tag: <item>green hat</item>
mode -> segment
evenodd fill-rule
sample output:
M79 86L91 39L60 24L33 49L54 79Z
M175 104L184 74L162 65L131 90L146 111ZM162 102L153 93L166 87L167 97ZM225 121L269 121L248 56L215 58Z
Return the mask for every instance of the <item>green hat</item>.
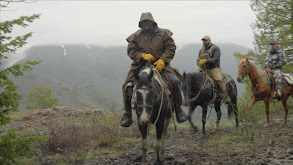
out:
M142 13L140 18L139 27L142 28L141 22L146 20L150 20L150 21L154 22L154 23L157 27L157 24L154 20L152 14L149 12L144 12L146 13Z

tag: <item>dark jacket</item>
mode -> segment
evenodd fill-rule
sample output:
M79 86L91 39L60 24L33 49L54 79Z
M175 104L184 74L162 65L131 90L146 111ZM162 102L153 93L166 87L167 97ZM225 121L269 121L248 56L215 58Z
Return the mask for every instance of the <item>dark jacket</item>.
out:
M205 46L200 50L198 55L198 59L200 59L202 53L203 54L208 54L209 58L208 56L206 65L207 69L220 68L220 62L221 52L218 46L215 45L211 43L212 44L209 44L206 48ZM211 49L210 53L208 53L210 49L211 47Z

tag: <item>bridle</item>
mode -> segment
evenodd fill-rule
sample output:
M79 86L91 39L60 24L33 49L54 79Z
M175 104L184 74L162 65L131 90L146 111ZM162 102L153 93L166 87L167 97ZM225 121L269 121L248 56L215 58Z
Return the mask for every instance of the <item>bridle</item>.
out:
M154 106L152 105L154 101L154 97L153 96L152 104L136 104L137 107L140 108L146 107L151 108ZM142 87L143 88L138 88L144 90L148 90L148 88ZM138 90L137 88L136 90ZM145 99L145 98L144 97L144 99Z
M243 75L241 75L243 79L246 75L245 74L249 68L250 72L251 72L251 66L249 61L247 61L247 64L244 71L243 72L237 71L239 72ZM258 85L257 83L253 91L251 92L254 93L261 93L267 89L268 87L269 89L269 84L263 91L257 92L256 91L258 87ZM256 76L254 77L249 78L252 80L257 78L261 76ZM243 68L245 66L244 64Z
M244 78L246 75L247 70L249 69L251 73L251 68L250 63L251 62L247 61L247 65L242 66L245 67L245 70L241 72L242 71L237 71L241 73L242 78Z
M202 86L199 91L194 97L191 98L186 102L190 103L194 101L199 97L201 93L204 88L204 86L208 83L207 80L208 79L205 75L205 78L203 82L204 83L200 83L196 81L195 82L202 85ZM190 92L192 87L191 86L192 84L191 79L189 79L187 85L187 90L186 92L189 92L187 93L185 93L189 96L189 93Z

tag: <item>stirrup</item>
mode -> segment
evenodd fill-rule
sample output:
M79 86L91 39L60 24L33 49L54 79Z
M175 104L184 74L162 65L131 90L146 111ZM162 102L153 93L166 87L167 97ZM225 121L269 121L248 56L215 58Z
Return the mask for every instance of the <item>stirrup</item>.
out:
M279 89L276 91L275 90L274 97L281 97L281 93Z

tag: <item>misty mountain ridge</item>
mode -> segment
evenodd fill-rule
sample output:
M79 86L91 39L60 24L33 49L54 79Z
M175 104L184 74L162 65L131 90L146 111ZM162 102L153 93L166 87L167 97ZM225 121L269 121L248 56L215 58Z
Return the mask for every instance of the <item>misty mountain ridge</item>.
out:
M42 62L34 67L34 74L38 73L42 75L46 75L57 80L68 84L80 86L84 84L100 84L95 88L107 88L108 90L103 92L109 92L109 95L119 95L122 104L121 88L131 64L131 60L127 55L126 47L121 46L109 47L102 47L95 45L87 45L69 44L67 45L39 45L33 46L25 51L25 58L24 58L18 62L22 63L27 60L41 60ZM183 71L190 72L196 72L198 69L196 63L198 53L202 46L201 44L187 44L177 49L175 56L171 63L171 65L179 69L182 74ZM237 70L237 63L238 63L233 55L234 52L246 53L251 49L235 44L218 44L221 50L222 55L221 58L221 64L222 72L228 73L230 75L236 80ZM243 92L243 85L238 84L238 91ZM51 87L53 91L57 90L56 87ZM19 88L26 88L24 85ZM71 102L66 101L68 105ZM62 97L66 97L66 95L62 95ZM117 98L114 99L117 103ZM102 95L106 93L101 93Z

